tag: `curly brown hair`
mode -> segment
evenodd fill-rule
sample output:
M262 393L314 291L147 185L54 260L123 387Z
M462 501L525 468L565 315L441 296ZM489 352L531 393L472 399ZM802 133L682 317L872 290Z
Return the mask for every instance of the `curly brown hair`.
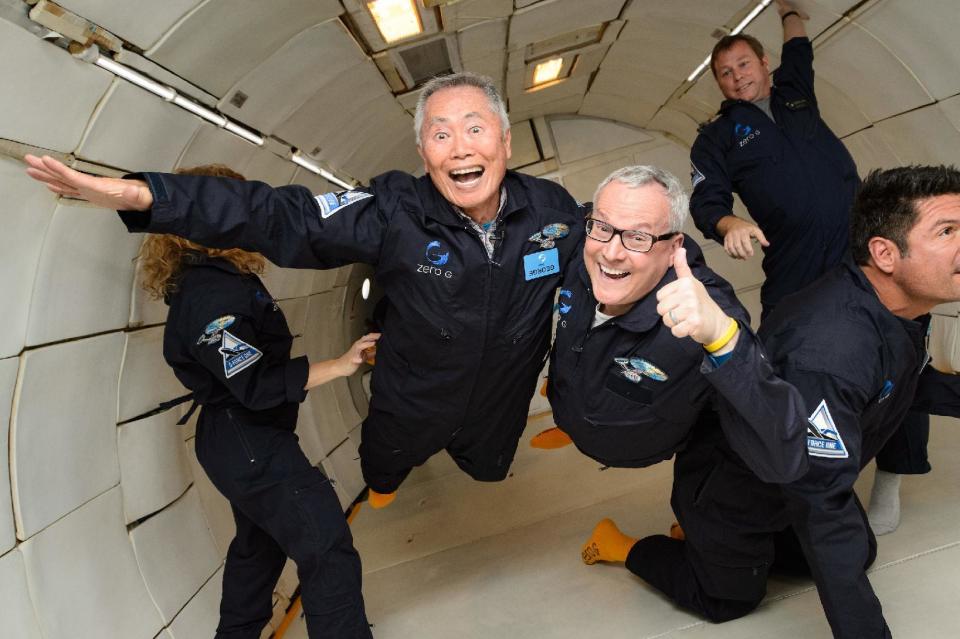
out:
M243 273L262 273L266 263L265 258L258 253L237 249L213 249L170 234L149 234L142 244L137 258L140 264L142 286L153 299L162 299L177 290L179 276L181 272L183 255L190 252L199 253L212 257L226 260ZM211 164L176 170L176 174L221 177L245 180L244 176L221 164Z

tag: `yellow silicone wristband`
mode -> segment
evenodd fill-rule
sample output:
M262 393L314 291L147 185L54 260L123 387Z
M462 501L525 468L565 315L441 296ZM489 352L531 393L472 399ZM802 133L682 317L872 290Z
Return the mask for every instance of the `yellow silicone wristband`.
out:
M713 353L721 349L728 344L740 328L736 320L730 317L730 324L721 337L703 347L708 353Z

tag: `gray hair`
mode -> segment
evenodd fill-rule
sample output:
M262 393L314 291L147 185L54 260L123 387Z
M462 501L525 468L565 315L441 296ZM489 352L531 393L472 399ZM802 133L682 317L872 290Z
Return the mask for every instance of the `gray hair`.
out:
M689 211L689 198L678 179L671 173L651 165L635 165L621 168L613 172L600 183L593 196L594 206L602 189L614 181L621 183L631 188L637 188L652 183L658 184L664 188L670 205L669 222L668 232L681 232Z
M427 82L422 89L416 106L414 125L417 145L421 146L422 127L424 122L426 102L435 93L444 89L458 87L473 87L481 90L487 97L491 111L499 118L501 126L501 135L505 136L510 129L510 123L505 104L492 79L486 76L471 72L460 72L434 78Z

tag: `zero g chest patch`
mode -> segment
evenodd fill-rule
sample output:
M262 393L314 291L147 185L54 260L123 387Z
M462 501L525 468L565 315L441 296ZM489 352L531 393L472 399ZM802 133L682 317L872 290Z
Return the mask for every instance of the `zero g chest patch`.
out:
M560 269L559 260L559 253L557 248L550 249L530 254L524 256L524 272L525 280L529 281L559 273Z
M223 329L221 346L218 351L223 355L224 377L229 378L252 365L262 357L261 351L241 340L227 331Z

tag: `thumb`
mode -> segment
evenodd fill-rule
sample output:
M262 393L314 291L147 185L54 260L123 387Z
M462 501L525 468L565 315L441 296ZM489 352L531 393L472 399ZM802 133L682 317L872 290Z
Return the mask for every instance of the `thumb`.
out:
M678 279L681 278L694 277L687 262L686 255L686 249L681 246L676 249L673 254L673 265Z

